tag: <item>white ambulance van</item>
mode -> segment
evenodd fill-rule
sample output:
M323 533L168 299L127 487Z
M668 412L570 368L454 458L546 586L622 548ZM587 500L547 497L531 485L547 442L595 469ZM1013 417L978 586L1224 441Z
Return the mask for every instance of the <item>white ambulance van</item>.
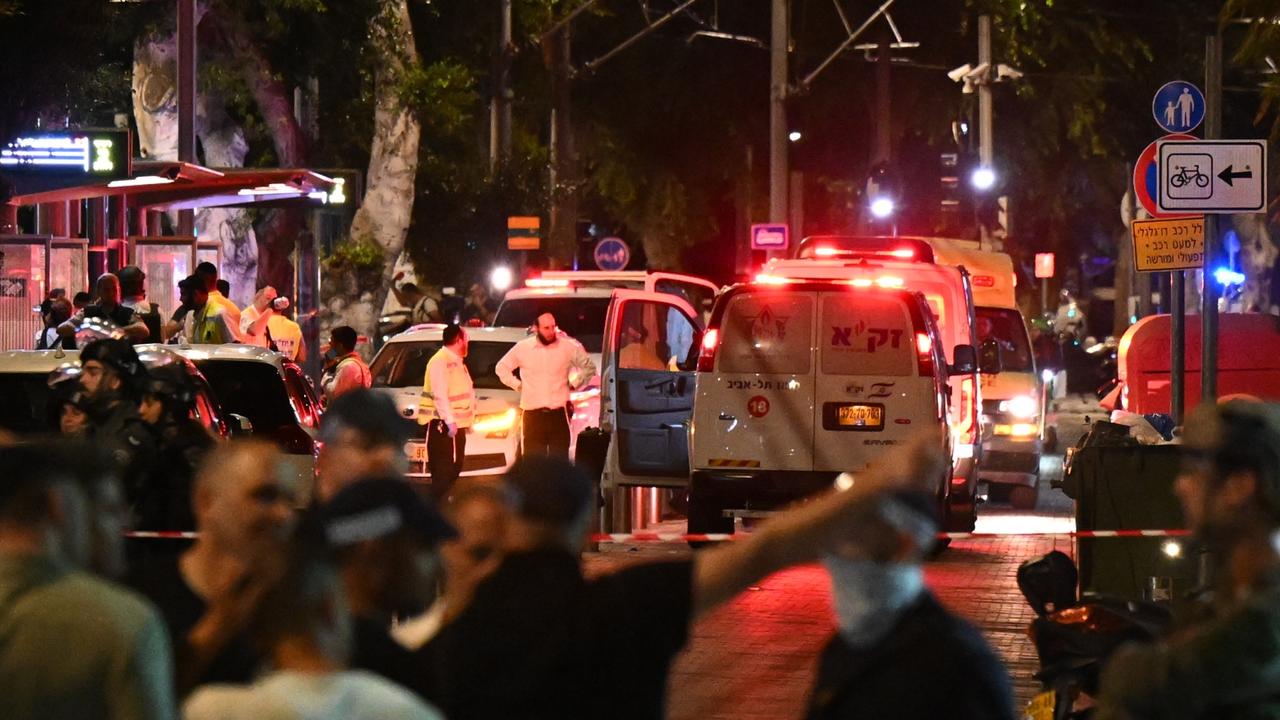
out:
M922 431L934 433L940 446L951 454L952 436L948 421L948 374L973 374L977 352L969 345L953 349L957 362L947 366L941 336L925 296L875 268L831 279L815 279L762 274L753 283L735 286L719 296L701 344L690 438L691 468L688 523L690 533L732 532L734 515L765 514L830 486L838 473L863 471L888 448ZM951 468L935 481L940 513L950 513Z

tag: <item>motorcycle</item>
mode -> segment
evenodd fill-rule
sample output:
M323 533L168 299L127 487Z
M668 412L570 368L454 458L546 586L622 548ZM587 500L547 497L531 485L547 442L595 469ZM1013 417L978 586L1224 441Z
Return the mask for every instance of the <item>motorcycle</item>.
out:
M1100 672L1112 652L1124 643L1150 641L1164 634L1173 619L1168 609L1152 602L1093 596L1077 599L1078 570L1069 556L1056 550L1041 557L1024 562L1017 571L1018 587L1036 615L1028 630L1036 650L1041 670L1035 675L1044 688L1028 705L1023 717L1027 720L1081 720L1090 716L1094 698L1098 694Z

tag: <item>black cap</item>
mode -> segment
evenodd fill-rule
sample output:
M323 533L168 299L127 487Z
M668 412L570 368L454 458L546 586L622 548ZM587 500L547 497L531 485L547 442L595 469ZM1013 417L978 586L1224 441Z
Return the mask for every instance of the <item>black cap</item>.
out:
M344 429L350 428L362 434L372 444L402 445L419 431L417 424L400 413L392 399L385 394L367 389L360 389L340 395L331 402L323 416L320 432L322 442L330 442Z
M414 532L430 546L457 536L457 532L438 510L432 501L423 497L403 479L390 477L360 480L342 489L327 503L321 507L320 514L325 538L329 545L338 549L362 542L386 537L401 531Z
M566 459L543 456L526 456L518 461L509 469L504 478L505 486L514 510L522 517L561 526L565 526L579 518L591 499L592 487L590 480L582 470Z

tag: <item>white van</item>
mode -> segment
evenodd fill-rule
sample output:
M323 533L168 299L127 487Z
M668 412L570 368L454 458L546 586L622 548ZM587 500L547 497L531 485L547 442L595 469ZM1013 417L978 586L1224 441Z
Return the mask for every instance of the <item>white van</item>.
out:
M762 272L767 276L821 279L869 277L892 286L908 288L923 294L939 328L946 360L954 363L953 348L962 345L979 347L979 338L975 326L973 291L968 273L961 267L935 263L932 248L922 241L898 237L819 236L806 238L800 243L797 259L771 261ZM949 419L953 437L953 471L948 530L969 532L974 527L984 426L982 408L983 375L975 372L948 379L951 397ZM980 368L985 374L997 371L992 357L984 364L980 356Z
M972 374L977 358L972 346L954 348L960 366L947 367L940 334L924 294L901 288L885 277L814 280L764 276L754 283L729 289L717 302L698 362L698 383L692 428L689 533L730 532L733 516L771 511L830 486L837 473L863 471L886 450L924 430L936 434L939 445L951 454L953 437L948 423L948 374ZM955 508L949 503L953 473L949 470L935 481L940 514L972 514L964 503Z

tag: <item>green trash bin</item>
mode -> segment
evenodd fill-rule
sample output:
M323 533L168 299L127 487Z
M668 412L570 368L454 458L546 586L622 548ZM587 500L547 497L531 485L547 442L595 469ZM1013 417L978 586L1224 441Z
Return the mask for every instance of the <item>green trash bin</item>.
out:
M1062 485L1064 493L1076 500L1076 530L1181 529L1186 525L1174 487L1180 464L1181 449L1178 445L1084 446L1076 450ZM1132 599L1151 598L1153 588L1159 598L1165 592L1180 593L1193 587L1196 580L1197 559L1184 542L1179 541L1180 555L1172 557L1164 551L1169 538L1151 537L1147 538L1079 538L1077 544L1081 591Z

